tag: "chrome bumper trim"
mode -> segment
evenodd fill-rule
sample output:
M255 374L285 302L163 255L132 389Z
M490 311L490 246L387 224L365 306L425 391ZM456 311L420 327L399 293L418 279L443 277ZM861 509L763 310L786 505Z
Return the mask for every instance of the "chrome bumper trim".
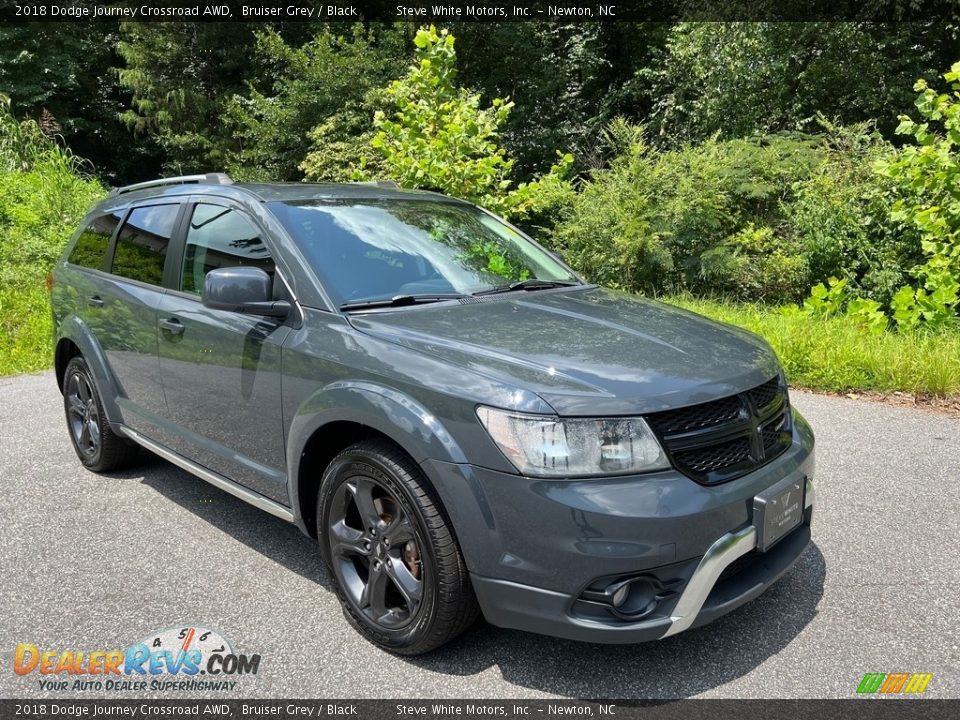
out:
M674 635L689 629L696 619L720 575L729 565L755 548L757 544L757 529L751 525L736 531L727 533L714 542L704 555L683 591L670 619L671 624L662 637ZM805 487L805 509L814 506L815 490L811 480L807 477Z

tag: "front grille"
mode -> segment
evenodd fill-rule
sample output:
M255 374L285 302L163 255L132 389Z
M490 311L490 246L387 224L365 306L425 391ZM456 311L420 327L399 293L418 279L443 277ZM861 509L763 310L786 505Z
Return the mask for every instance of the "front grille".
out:
M761 409L766 407L777 398L781 391L781 382L779 377L777 377L757 387L746 392L755 408Z
M786 385L778 376L760 385L738 394L696 405L647 415L648 424L657 435L675 467L692 479L703 484L716 484L742 476L778 456L790 446L792 429Z
M783 439L787 422L786 413L782 413L773 420L763 426L761 432L762 441L764 450L768 451L776 447Z
M700 474L708 473L726 468L749 460L751 452L751 442L746 438L737 438L737 439L703 447L679 451L673 454L676 462L682 466Z
M664 434L700 429L737 419L741 415L743 406L738 397L734 396L714 402L702 404L659 413L650 417L658 430Z

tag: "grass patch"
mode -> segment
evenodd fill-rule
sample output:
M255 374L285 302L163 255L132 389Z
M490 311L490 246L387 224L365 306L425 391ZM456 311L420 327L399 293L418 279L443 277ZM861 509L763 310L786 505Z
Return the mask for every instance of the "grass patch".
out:
M903 391L920 395L953 396L960 394L960 331L869 334L853 319L844 315L821 318L783 315L768 306L699 299L682 295L662 300L718 320L754 331L767 339L776 351L792 384L814 390L836 392L859 390L883 392Z
M23 288L0 287L0 375L8 375L45 369L52 365L52 321L49 298L45 285L40 281Z

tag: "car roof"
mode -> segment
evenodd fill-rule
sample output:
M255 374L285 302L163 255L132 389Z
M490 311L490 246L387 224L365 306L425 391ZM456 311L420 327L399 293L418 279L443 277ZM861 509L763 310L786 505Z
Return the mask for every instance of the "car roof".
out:
M224 176L206 176L220 178L219 182L199 180L195 177L184 178L182 182L177 178L114 189L95 209L101 213L125 207L136 201L168 197L173 198L188 195L206 195L258 202L358 199L395 200L413 199L444 203L469 204L465 201L438 193L422 190L403 189L393 183L375 182L339 183L280 182L276 183L248 182L234 183Z
M298 201L315 199L368 198L391 200L420 199L442 202L464 203L464 201L430 191L405 189L392 185L373 183L345 183L339 184L291 182L281 183L236 183L233 187L244 189L266 202L273 201Z

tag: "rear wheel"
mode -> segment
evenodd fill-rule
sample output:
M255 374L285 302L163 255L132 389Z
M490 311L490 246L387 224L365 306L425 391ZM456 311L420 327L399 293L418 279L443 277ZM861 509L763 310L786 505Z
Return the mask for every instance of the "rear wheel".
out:
M138 454L138 446L112 432L88 366L82 357L78 356L71 359L64 374L63 397L68 430L75 450L83 465L94 472L103 472L118 469L130 463Z
M396 654L413 655L429 652L457 636L476 620L478 609L463 558L443 509L416 464L396 446L381 440L368 440L355 444L338 455L326 469L318 493L318 535L323 556L334 577L337 594L352 625L372 642Z

